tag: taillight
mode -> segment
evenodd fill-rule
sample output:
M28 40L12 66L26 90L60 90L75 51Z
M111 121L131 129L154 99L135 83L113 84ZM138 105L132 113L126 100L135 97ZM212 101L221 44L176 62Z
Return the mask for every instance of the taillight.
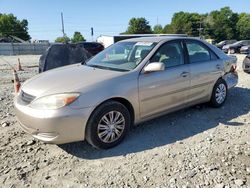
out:
M231 66L230 72L236 72L237 66L238 65L234 64Z

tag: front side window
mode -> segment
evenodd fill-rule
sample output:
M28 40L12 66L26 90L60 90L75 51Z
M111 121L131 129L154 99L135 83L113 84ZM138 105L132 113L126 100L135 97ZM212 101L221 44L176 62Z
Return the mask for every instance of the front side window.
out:
M119 42L106 49L95 56L85 65L89 66L104 69L108 69L120 71L127 71L132 70L141 63L144 58L148 55L151 50L155 47L156 43L148 42Z
M215 54L212 54L212 58L211 59L210 51L202 45L197 42L189 42L189 40L186 44L188 52L190 63L195 63L209 61L216 58Z
M164 44L163 44L159 49L154 55L151 59L150 62L161 62L165 64L165 68L173 67L176 66L184 64L184 62L182 46L179 42L169 42Z

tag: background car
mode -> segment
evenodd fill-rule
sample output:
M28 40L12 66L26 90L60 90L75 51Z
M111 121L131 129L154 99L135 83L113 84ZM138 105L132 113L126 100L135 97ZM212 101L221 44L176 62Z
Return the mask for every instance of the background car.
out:
M120 143L128 132L131 126L167 113L171 112L197 104L209 102L215 108L221 107L226 101L229 89L235 86L238 81L236 66L237 59L229 57L216 47L202 40L185 37L148 37L124 40L111 46L92 58L85 64L77 64L45 72L26 81L22 86L14 102L17 117L22 128L36 138L45 142L58 144L84 140L96 148L105 149L113 147Z
M250 45L245 46L241 47L240 52L242 54L250 54Z
M39 73L47 71L56 68L72 64L80 63L84 63L93 56L86 50L82 46L75 44L67 44L59 43L57 44L52 44L40 58L39 61Z
M247 55L244 60L242 66L244 72L249 73L250 73L250 55Z
M104 51L104 46L102 44L95 42L81 42L76 44L86 49L90 54L94 56L95 55L102 51L103 49Z
M222 41L215 45L220 49L224 48L222 47L229 44L232 44L238 41L236 40L226 40Z
M238 53L240 53L240 50L242 46L245 46L250 45L250 40L241 40L243 41L239 41L235 43L223 46L222 50L226 53L230 52L229 53L231 54Z

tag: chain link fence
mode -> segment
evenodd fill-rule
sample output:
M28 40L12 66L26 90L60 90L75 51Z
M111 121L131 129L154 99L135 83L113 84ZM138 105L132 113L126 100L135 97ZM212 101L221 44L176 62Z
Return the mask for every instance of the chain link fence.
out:
M40 55L44 53L49 46L51 44L47 43L11 43L0 43L0 55Z

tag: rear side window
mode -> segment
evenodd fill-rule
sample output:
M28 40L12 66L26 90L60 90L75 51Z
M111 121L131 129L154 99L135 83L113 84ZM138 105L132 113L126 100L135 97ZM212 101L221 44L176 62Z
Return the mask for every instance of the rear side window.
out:
M97 44L93 43L84 43L84 47L87 48L97 48L99 46Z
M210 50L203 45L198 42L196 42L188 41L186 44L188 52L189 58L190 63L196 63L209 61L218 59L218 57Z

